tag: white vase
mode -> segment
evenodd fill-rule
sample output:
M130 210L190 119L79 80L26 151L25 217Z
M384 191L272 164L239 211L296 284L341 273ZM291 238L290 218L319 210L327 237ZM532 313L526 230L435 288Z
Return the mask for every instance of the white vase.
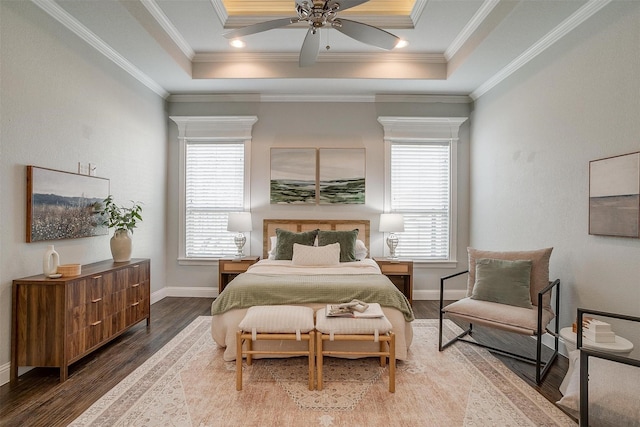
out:
M59 265L59 254L55 250L53 245L48 245L47 250L44 254L43 261L43 275L48 276L57 273L57 269Z
M131 260L132 248L132 240L129 233L127 229L120 229L116 230L110 241L111 252L115 262L123 262Z

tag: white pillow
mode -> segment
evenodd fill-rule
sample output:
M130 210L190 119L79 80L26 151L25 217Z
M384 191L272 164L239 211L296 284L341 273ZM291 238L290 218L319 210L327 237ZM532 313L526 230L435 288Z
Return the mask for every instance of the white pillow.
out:
M277 243L277 236L271 236L270 239L270 248L268 252L268 259L275 259Z
M292 264L302 266L329 266L338 265L340 262L340 244L336 243L319 247L302 245L301 244L293 243L293 249Z
M362 260L366 258L368 253L368 249L363 241L358 239L357 241L356 239L355 254L355 258L358 260Z

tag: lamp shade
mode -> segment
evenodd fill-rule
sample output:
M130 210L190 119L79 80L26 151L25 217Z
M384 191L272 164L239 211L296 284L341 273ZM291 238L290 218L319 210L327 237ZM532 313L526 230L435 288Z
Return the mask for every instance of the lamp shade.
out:
M391 232L391 233L404 231L404 223L402 214L397 214L387 213L385 214L381 214L380 217L379 231L382 232Z
M237 212L235 213L229 213L228 218L227 231L240 232L248 232L252 230L252 220L250 212Z

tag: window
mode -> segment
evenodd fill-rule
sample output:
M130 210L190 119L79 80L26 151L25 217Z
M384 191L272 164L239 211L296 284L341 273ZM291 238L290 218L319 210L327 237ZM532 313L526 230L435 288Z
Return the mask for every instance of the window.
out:
M385 187L385 212L402 213L404 218L404 232L398 234L400 241L398 248L398 255L418 261L427 261L440 262L455 261L456 213L456 145L459 125L464 122L465 118L422 118L382 117L378 119L385 129L386 180Z
M192 264L233 255L237 250L233 238L234 233L227 231L228 213L245 211L249 209L250 133L256 117L171 117L178 125L181 152L180 213L180 237L179 260L182 264ZM248 243L245 250L251 250Z

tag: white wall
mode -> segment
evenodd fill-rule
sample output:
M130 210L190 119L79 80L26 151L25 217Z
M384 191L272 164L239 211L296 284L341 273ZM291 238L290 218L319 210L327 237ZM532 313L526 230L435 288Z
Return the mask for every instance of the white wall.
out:
M577 306L640 316L640 240L588 235L588 164L591 160L640 150L640 2L613 2L607 7L492 91L477 100L472 118L471 171L471 242L474 247L498 250L530 249L554 246L550 267L551 278L561 278L561 326L568 326L574 321ZM616 331L635 342L635 355L640 354L640 327L619 324Z
M110 191L118 202L140 201L144 203L143 221L135 231L133 257L152 258L152 292L164 288L165 238L165 213L167 149L165 102L99 54L30 2L0 1L1 18L0 121L0 384L7 382L10 356L11 288L13 279L42 273L42 258L48 244L54 244L62 263L89 263L111 258L108 236L48 242L25 243L26 213L26 164L77 173L77 162L96 163L98 176L110 178Z
M251 160L251 207L254 230L250 235L251 255L262 255L262 220L266 218L319 219L369 219L371 223L371 253L375 256L383 256L384 244L381 233L377 231L379 216L383 208L384 186L384 152L383 129L376 119L380 116L445 116L468 117L470 105L458 103L312 103L172 102L169 107L171 116L240 115L254 115L259 118L253 129ZM269 201L270 147L362 147L366 149L366 201L364 205L317 206L271 205ZM167 273L167 282L174 288L167 292L175 295L186 294L186 288L207 289L212 297L217 294L218 272L216 264L205 266L191 266L177 265L178 241L178 155L177 126L171 121L169 129L170 152L169 159L169 191ZM468 165L469 125L467 121L461 128L458 149L459 161L458 224L458 259L462 261L462 268L466 268L466 248L468 240ZM436 298L440 276L447 274L454 269L431 268L415 265L414 298Z

